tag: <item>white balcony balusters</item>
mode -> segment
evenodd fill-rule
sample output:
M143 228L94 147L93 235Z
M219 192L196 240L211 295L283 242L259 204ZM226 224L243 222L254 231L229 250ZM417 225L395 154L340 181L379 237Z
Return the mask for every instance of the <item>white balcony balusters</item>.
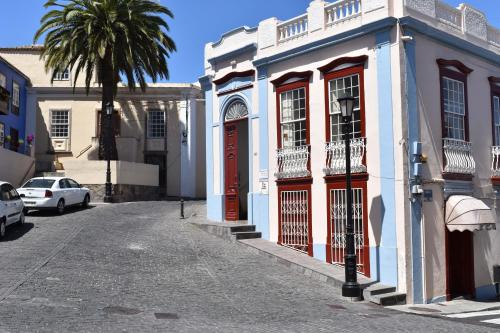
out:
M310 152L309 145L302 146L278 149L277 152L277 171L275 175L277 179L295 178L302 177L307 177L311 175L308 167L309 161Z
M498 47L500 47L500 30L493 27L492 26L488 26L487 31L487 40Z
M361 0L340 0L328 5L325 7L326 21L326 26L328 27L336 24L348 19L361 15Z
M327 143L325 148L326 154L326 165L324 169L325 175L330 175L345 174L346 170L345 149L345 140L333 142ZM366 138L356 138L351 140L351 144L350 148L351 152L351 173L361 173L366 172L366 167L363 163L366 149Z
M491 168L493 178L494 177L500 177L500 146L493 146L491 147L492 159L492 163Z
M461 10L457 9L441 1L436 1L436 18L440 21L451 26L455 27L461 31L462 29L462 14Z
M443 139L443 148L445 159L445 163L444 172L452 173L465 174L475 174L475 163L474 159L472 155L472 148L471 143L462 140L450 139Z
M278 24L277 28L278 34L278 43L283 43L293 39L298 38L307 34L308 32L308 18L307 14L305 14Z

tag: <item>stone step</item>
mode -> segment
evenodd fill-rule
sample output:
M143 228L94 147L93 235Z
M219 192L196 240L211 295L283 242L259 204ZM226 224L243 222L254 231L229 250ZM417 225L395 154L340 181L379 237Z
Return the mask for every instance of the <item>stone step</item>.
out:
M387 293L371 296L369 299L365 299L373 303L378 304L384 306L403 305L406 304L406 294L397 292L389 292L391 293Z
M235 240L246 239L250 239L261 238L262 236L261 232L251 231L245 231L241 232L237 232L233 233L233 236L237 239Z
M374 283L376 284L371 285L363 290L363 295L364 299L368 299L373 296L383 294L394 292L396 291L396 288L392 286L388 286L378 283Z
M255 231L256 229L255 225L237 225L235 226L231 226L230 229L232 233L243 232L248 232Z

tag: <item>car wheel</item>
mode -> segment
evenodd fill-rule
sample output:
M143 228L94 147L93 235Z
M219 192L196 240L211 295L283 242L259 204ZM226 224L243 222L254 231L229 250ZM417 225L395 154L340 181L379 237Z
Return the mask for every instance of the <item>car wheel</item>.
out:
M88 194L86 195L85 196L84 201L82 203L82 207L84 208L88 208L90 200L90 196Z
M57 205L57 210L58 214L62 215L64 212L65 208L65 204L63 199L60 199Z
M0 239L3 239L5 237L6 231L6 224L5 219L2 219L0 222Z
M23 226L25 223L25 212L23 211L21 211L20 216L18 221L18 225L21 226Z

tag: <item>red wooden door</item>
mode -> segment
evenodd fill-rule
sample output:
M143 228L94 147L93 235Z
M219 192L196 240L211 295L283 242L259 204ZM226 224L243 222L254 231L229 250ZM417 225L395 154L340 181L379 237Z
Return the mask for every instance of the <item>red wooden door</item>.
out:
M239 194L238 189L239 185L238 172L238 133L236 124L225 124L225 146L224 150L225 178L225 219L231 221L235 221L239 219Z
M448 282L447 280L449 298L453 298L459 296L474 296L475 282L474 284L473 237L472 232L468 231L458 232L460 231L450 232L447 229L448 265Z

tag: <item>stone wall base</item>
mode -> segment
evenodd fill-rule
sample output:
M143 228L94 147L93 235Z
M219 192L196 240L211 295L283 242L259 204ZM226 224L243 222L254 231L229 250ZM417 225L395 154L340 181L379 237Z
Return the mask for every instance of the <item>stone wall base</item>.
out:
M130 184L113 184L113 202L147 201L152 201L160 199L159 188L155 186L129 185ZM96 202L102 202L105 195L105 184L85 184L82 186L89 188L91 195L91 201Z

